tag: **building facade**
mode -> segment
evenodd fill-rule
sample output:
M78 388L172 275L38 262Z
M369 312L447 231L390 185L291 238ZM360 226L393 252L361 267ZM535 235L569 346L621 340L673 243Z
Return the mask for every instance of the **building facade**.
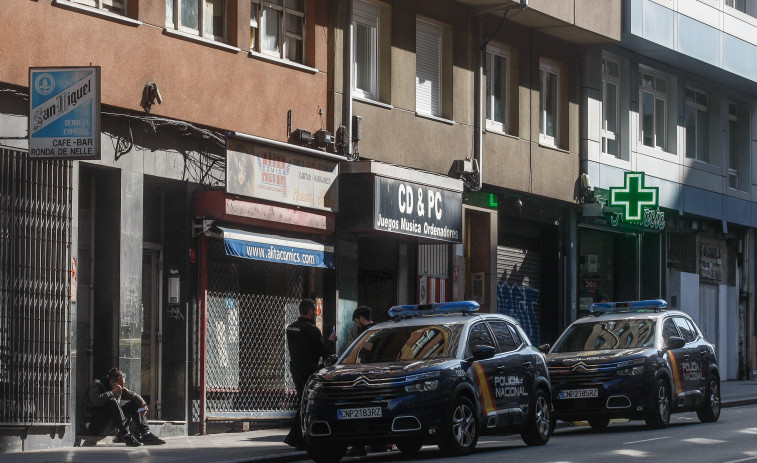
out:
M583 206L578 229L580 310L585 311L595 295L602 292L614 300L664 297L672 307L688 312L697 322L707 338L716 344L724 379L748 379L754 369L754 172L755 58L757 54L757 25L751 3L726 0L669 1L624 0L622 42L588 53L583 64L587 70L583 84L586 126L582 164L585 176ZM626 205L611 202L613 193L634 191L633 200L655 198L629 219Z

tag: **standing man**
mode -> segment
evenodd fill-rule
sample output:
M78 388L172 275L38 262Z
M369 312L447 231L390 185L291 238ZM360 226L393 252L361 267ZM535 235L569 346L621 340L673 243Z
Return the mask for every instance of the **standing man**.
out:
M375 324L372 320L371 309L367 306L360 306L354 310L352 318L353 322L356 324L358 337L364 332L368 329Z
M298 399L298 408L289 433L284 440L285 443L298 449L305 449L301 428L301 401L304 388L309 376L317 370L321 357L325 358L334 353L337 337L335 333L330 334L328 341L323 340L322 334L315 324L316 316L316 303L310 299L303 299L299 306L299 319L286 328L286 335L290 358L290 371L294 380Z
M105 377L95 380L89 388L87 398L89 407L88 430L92 435L103 436L111 435L115 430L119 441L129 446L136 447L142 445L156 445L165 444L165 441L154 435L150 432L146 415L148 408L146 403L141 396L125 388L125 375L117 368L111 368ZM129 432L130 424L133 420L138 434L136 437ZM127 401L121 406L120 401Z

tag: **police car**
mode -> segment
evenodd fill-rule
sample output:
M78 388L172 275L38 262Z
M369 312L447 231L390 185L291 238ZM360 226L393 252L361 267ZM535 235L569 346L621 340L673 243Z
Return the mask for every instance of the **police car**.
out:
M395 443L401 452L417 453L423 444L437 444L446 454L465 455L473 451L480 435L513 432L519 432L527 445L545 445L550 438L550 383L544 355L532 346L516 320L499 314L475 314L479 307L477 302L466 301L415 306L395 306L389 310L390 321L374 325L353 342L335 363L312 375L305 388L302 405L302 426L310 457L317 462L340 461L349 445Z
M701 422L713 422L718 420L720 413L720 377L714 346L706 340L692 319L682 311L666 311L667 303L663 300L597 303L591 305L591 315L573 322L558 339L547 355L549 369L553 390L554 418L567 421L586 420L594 428L604 429L612 418L644 419L650 428L663 428L669 425L671 412L696 411Z

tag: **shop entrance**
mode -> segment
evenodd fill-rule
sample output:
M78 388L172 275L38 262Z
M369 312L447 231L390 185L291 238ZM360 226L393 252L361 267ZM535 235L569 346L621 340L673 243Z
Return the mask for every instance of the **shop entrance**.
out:
M610 301L620 301L635 300L639 298L638 278L639 268L638 236L634 234L627 234L598 230L582 229L579 234L579 318L588 315L590 306L601 295L607 296Z
M143 251L142 270L142 297L143 319L141 347L141 394L149 406L148 419L161 419L160 381L161 375L162 327L161 307L162 295L162 247L158 245L145 243Z

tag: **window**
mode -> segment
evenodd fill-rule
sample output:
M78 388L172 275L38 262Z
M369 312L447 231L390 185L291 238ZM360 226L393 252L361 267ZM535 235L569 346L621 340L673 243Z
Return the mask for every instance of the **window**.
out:
M423 114L441 117L441 61L442 27L420 20L416 20L416 112Z
M728 163L728 183L730 188L739 189L739 128L738 105L732 102L728 102L727 127L727 141Z
M77 3L89 6L95 8L104 10L113 13L124 15L127 13L126 8L127 0L70 0L74 3Z
M508 96L508 88L509 84L508 73L508 54L506 49L502 47L494 45L488 45L486 53L486 118L487 128L504 132L507 130Z
M696 340L696 333L693 328L687 320L681 317L674 317L674 321L686 342L692 342Z
M641 140L644 145L655 148L666 149L666 140L667 100L667 80L664 78L645 71L640 72L640 92L639 111L641 119Z
M616 157L620 157L619 146L619 81L620 65L615 61L608 59L602 59L602 125L601 129L602 143L602 152Z
M685 114L684 121L686 137L686 157L709 163L709 134L708 111L708 98L707 94L688 88L685 91Z
M298 63L304 63L304 39L305 19L304 0L251 0L250 34L250 47L251 51L259 52Z
M468 348L472 351L474 347L481 345L495 347L495 345L490 333L485 324L486 323L480 322L471 327L468 338Z
M558 100L559 78L559 71L557 66L546 62L541 62L539 73L540 95L540 143L557 146L558 122Z
M172 28L213 40L226 41L226 0L166 0L166 26Z
M353 89L356 96L372 99L378 99L378 46L379 6L360 0L354 2L353 16L354 20L353 43L354 56Z
M725 5L740 11L754 17L757 17L757 0L726 0Z
M672 318L666 318L663 324L663 332L662 334L663 338L663 342L667 343L668 339L672 337L681 337Z
M499 348L499 352L507 352L515 350L517 346L513 338L506 322L502 321L491 321L490 325L497 341Z

